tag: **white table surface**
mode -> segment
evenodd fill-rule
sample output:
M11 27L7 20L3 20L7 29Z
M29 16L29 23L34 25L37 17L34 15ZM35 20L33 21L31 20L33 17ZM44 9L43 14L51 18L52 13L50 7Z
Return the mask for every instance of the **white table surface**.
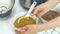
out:
M27 11L23 9L20 5L18 0L16 0L15 3L14 7L10 16L6 17L2 19L0 17L0 34L15 34L13 26L13 24L16 18L17 18L25 14L26 14Z
M25 10L25 9L20 6L22 5L20 5L18 0L16 0L15 3L14 7L10 16L6 17L2 19L0 17L0 34L15 34L15 33L14 29L13 24L16 19L17 18L21 16L26 14L27 10ZM41 32L37 33L40 34L41 34ZM59 7L58 6L58 8L59 8ZM49 30L49 32L50 32L50 31Z

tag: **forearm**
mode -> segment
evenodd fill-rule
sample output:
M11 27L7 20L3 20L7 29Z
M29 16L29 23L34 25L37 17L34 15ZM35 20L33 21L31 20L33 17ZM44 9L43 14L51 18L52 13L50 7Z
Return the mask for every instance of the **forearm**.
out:
M38 32L41 31L50 29L58 27L60 27L60 16L58 17L57 18L52 20L47 23L39 25L38 28Z
M50 7L51 8L55 7L60 1L60 0L49 0L44 4Z

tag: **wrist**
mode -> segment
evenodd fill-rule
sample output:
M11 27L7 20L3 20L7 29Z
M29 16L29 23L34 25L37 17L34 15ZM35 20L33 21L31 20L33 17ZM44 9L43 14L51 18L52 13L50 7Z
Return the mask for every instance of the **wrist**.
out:
M43 31L47 29L45 24L39 24L37 27L37 32L39 32Z
M60 1L60 0L50 0L45 3L45 4L51 8L54 8Z
M38 27L38 32L46 30L51 29L58 27L60 27L60 16L44 24L40 24Z
M51 2L50 0L51 4L57 5L60 1L60 0L51 0Z

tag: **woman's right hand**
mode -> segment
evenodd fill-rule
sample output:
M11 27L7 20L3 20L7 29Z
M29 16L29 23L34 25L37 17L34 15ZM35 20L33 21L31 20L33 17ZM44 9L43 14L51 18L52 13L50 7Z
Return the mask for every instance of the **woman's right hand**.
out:
M50 10L55 6L56 6L56 3L57 5L60 1L60 0L48 0L48 1L42 4L41 4L34 8L33 12L32 10L32 15L34 15L38 17L40 17Z

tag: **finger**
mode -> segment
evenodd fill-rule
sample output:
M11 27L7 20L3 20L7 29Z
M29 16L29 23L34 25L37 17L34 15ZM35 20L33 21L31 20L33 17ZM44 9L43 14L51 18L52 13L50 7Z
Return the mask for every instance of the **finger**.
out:
M17 29L20 29L27 30L29 28L25 26L23 27Z
M34 14L35 8L34 8L31 13L32 16L36 16Z
M32 14L36 15L41 9L39 7L41 6L38 6L34 8L32 12Z
M34 10L34 12L30 15L36 16L37 18L37 14L41 12L43 10L39 10L38 9Z
M42 16L50 10L50 8L45 8L47 9L43 9L39 14L38 12L37 16L40 17Z
M26 25L26 26L18 28L17 30L27 30L33 25Z
M36 8L34 8L31 13L33 13L35 9Z
M20 31L16 32L16 34L25 34L25 32L18 32Z
M39 12L37 11L39 10L35 9L32 14L35 15Z
M25 26L26 27L21 27L16 29L17 31L24 32L29 29Z
M42 4L38 6L32 11L32 14L36 16L36 15L42 11L45 7L44 4ZM43 6L43 7L42 8L42 6Z
M25 34L25 32L20 32L22 31L15 30L16 34Z

